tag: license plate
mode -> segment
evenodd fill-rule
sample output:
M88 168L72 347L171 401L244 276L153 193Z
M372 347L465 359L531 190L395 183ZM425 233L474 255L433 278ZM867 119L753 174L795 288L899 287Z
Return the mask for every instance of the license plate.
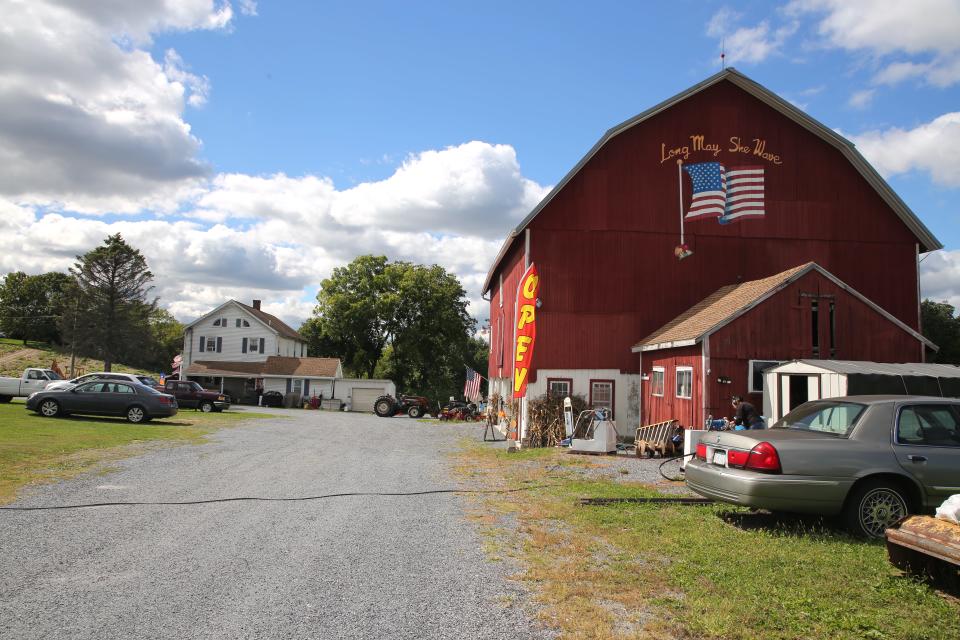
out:
M715 450L713 456L712 463L716 465L726 466L727 462L727 452L724 450Z

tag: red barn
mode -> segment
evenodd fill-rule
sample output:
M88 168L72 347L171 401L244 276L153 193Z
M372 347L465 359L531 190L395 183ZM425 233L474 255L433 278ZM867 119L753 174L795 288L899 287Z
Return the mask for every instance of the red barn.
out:
M584 395L593 405L610 407L624 435L641 420L642 385L649 385L649 361L634 345L724 287L765 279L814 261L821 268L806 274L820 285L838 287L834 321L845 328L869 316L857 303L879 311L887 324L871 320L858 338L855 330L842 347L842 358L890 361L922 361L925 346L919 336L919 255L943 246L847 140L732 68L726 70L610 130L509 235L488 274L483 290L490 293L491 355L488 374L492 392L512 396L518 285L525 268L535 263L540 277L536 317L536 340L527 380L526 398L552 391ZM813 357L810 324L802 325L799 308L828 298L792 298L786 293L762 304L767 330L762 360ZM722 392L711 389L685 422L699 423L722 395L749 393L752 373L748 370L759 338L747 329L736 350L710 359L724 374L707 367L700 371L700 381L726 378ZM910 340L870 340L870 331L891 332L892 324ZM695 343L688 357L703 359ZM828 312L820 312L817 323L827 322ZM521 432L526 404L521 400ZM643 418L661 414L644 409ZM748 319L761 317L759 308Z

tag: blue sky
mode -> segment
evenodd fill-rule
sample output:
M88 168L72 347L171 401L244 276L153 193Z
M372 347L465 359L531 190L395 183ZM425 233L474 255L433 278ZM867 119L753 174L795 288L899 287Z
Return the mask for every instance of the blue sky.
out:
M729 63L851 139L947 247L924 261L924 293L960 304L960 227L955 204L960 184L960 0L919 0L909 4L883 0L794 0L787 2L538 2L434 3L159 0L141 3L74 3L52 0L23 4L6 0L13 35L0 36L0 108L0 141L8 150L0 177L1 271L59 268L117 229L141 247L158 274L160 300L185 320L229 298L264 297L267 308L294 322L308 315L317 286L333 267L360 253L376 250L397 258L440 263L461 276L479 315L479 284L505 233L566 173L608 128L718 71L723 40ZM48 24L60 25L52 39L43 35Z

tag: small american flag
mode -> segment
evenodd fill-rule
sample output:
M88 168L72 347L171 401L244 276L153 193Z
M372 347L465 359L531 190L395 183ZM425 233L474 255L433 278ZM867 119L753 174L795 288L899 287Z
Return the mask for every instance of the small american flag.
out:
M727 186L724 165L718 162L707 162L687 165L683 166L683 170L689 174L692 180L693 192L693 197L686 215L686 219L696 219L722 216L725 212Z
M761 217L765 215L764 200L764 166L745 166L730 169L726 174L727 184L725 211L718 221L722 224L727 224L745 217Z
M468 400L475 401L479 399L480 395L480 384L483 377L470 367L466 367L466 378L464 390L464 395Z

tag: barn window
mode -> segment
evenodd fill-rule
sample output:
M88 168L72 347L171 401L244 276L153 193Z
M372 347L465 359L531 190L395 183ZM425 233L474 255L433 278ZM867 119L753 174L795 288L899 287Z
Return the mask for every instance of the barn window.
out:
M504 318L502 310L498 320L497 331L496 333L498 342L498 351L497 356L498 368L503 366L504 349L503 340L503 328Z
M811 300L811 322L812 354L813 358L820 358L819 322L819 304L817 300Z
M568 379L548 378L547 388L549 396L563 398L569 396L572 388L572 379Z
M750 360L748 368L748 393L763 393L764 389L764 377L763 373L768 369L772 367L783 363L783 361L763 360Z
M651 395L662 397L664 394L664 385L665 371L663 367L653 367L651 375Z
M692 385L693 373L691 367L677 367L676 372L676 397L688 399L692 398Z
M604 408L609 409L612 420L614 416L614 380L590 380L590 406L593 408Z

